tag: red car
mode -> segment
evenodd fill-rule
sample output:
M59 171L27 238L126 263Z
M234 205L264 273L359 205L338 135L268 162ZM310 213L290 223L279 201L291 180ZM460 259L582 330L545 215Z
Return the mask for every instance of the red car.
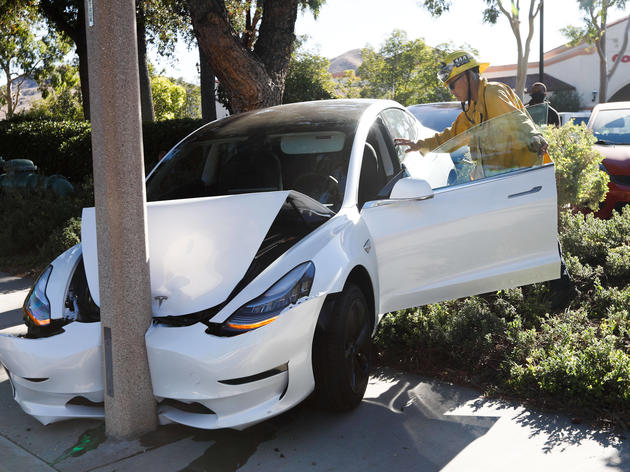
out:
M595 217L606 218L612 217L612 210L620 211L623 206L630 203L630 101L616 102L602 103L595 106L587 126L593 133L597 140L594 146L604 157L600 168L610 176L609 190L604 201L600 204L600 209L595 213Z

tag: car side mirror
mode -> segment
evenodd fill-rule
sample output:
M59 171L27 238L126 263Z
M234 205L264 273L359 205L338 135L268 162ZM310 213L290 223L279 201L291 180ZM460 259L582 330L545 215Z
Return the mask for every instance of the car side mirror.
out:
M430 184L426 180L408 177L399 180L394 186L389 199L396 200L421 200L433 198L434 194Z
M379 207L404 202L420 201L435 197L430 184L426 180L416 178L406 177L397 181L392 189L389 199L366 202L363 208L368 208Z

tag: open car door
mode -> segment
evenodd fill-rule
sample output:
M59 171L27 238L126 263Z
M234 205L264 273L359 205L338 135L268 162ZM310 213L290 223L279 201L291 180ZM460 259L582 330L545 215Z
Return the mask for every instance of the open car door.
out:
M557 200L554 165L548 158L530 150L538 132L525 113L513 112L483 123L461 134L426 156L411 153L405 162L406 176L395 184L389 199L366 203L360 213L369 228L378 264L381 313L552 279L560 277L560 260L557 238ZM415 159L431 159L442 153L448 153L454 161L457 178L431 185L416 172Z

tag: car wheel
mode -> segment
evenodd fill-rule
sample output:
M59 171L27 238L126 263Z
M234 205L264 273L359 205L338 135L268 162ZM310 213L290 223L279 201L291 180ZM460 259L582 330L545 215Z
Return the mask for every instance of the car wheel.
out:
M343 292L333 299L327 300L322 310L315 335L313 350L313 368L315 379L315 399L320 406L326 409L340 411L353 409L361 402L367 386L370 369L371 334L370 311L363 292L355 284L349 284Z

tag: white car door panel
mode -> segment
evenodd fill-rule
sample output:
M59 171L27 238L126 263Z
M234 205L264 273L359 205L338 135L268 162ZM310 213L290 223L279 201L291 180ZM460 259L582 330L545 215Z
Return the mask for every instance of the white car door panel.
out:
M527 284L559 277L559 255L557 239L556 192L553 164L504 174L496 177L435 190L433 198L420 201L391 201L386 205L366 205L361 214L370 231L377 259L380 285L380 313Z

